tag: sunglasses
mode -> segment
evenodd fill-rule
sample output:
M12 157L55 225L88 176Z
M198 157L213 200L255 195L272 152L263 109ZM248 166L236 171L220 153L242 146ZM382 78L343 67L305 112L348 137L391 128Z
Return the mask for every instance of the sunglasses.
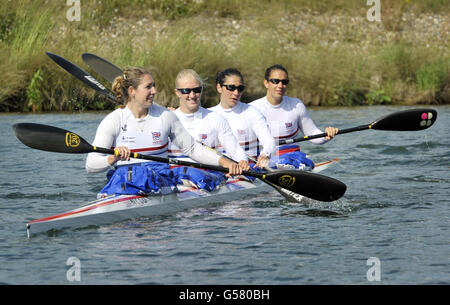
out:
M270 82L276 85L280 83L280 82L284 85L288 85L289 83L289 79L269 79Z
M195 93L201 93L203 89L203 87L196 87L194 88L177 88L178 91L183 94L190 94L192 90Z
M236 86L234 85L224 85L226 84L222 85L224 87L229 91L233 92L233 90L234 92L237 88L238 92L243 92L245 90L245 86L243 85Z

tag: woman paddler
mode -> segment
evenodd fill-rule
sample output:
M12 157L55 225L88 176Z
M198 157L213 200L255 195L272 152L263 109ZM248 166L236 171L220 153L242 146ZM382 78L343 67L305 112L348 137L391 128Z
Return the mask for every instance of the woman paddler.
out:
M167 157L169 139L187 155L194 160L211 165L220 165L229 169L229 175L237 175L243 173L238 164L220 156L204 147L199 142L194 140L184 128L174 113L165 108L154 103L154 99L157 92L154 79L150 73L142 68L132 67L124 70L122 75L116 78L113 83L112 88L119 102L124 97L125 104L105 117L99 125L92 146L107 147L112 147L118 152L118 156L95 153L89 153L86 162L86 172L102 172L115 165L115 169L108 172L109 181L98 195L119 194L147 194L152 193L163 194L173 192L176 187L176 179L168 164L153 162L130 158L132 152Z
M264 85L267 90L265 96L250 103L250 105L259 110L265 117L272 135L277 141L280 140L294 139L299 132L309 136L322 133L311 118L305 106L301 100L297 98L286 96L286 92L289 82L288 71L284 66L277 64L266 69L264 77ZM293 167L298 169L313 168L314 164L300 149L297 144L292 144L288 145L280 145L271 161L271 166L276 166L280 168ZM325 129L326 137L310 140L313 144L324 144L333 138L338 133L338 129L330 126Z
M240 144L248 155L257 159L256 167L265 168L268 164L270 158L276 147L274 139L271 135L264 117L257 109L240 101L243 91L245 90L244 79L239 70L233 68L229 68L217 73L216 78L216 88L220 96L220 100L219 104L208 109L220 114L226 118L235 136ZM258 142L261 148L259 150Z
M206 146L224 153L232 159L236 161L243 170L250 170L246 154L237 141L226 119L219 114L206 109L201 106L201 99L203 88L203 81L196 71L189 69L184 69L179 72L175 80L175 87L174 91L179 99L179 107L174 112L184 127L194 139ZM179 179L178 183L190 183L199 188L203 188L209 190L215 184L221 183L225 178L222 173L216 172L206 171L194 168L179 167L173 169L178 175ZM191 162L190 158L186 158L175 144L171 142L169 146L169 156L184 159Z

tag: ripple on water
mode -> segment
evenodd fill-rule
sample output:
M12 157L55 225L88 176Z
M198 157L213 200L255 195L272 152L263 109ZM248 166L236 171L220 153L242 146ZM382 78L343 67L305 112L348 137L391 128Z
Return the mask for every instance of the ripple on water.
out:
M69 192L45 193L40 192L38 193L30 193L16 192L12 192L5 195L4 198L9 199L36 199L55 200L59 200L63 199L65 200L77 198L81 195L79 193Z
M406 147L402 146L388 146L386 147L380 151L381 154L390 155L397 155L408 154L409 152L409 151Z
M448 184L450 181L450 179L445 179L445 177L434 177L430 175L419 175L415 176L411 176L401 177L398 179L407 183L410 182L418 182L423 183L421 182L428 183L443 183Z

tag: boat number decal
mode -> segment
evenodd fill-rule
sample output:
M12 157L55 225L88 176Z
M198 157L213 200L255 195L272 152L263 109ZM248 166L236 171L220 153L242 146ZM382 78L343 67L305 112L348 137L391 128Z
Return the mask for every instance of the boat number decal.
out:
M79 146L81 141L80 140L79 136L73 133L67 132L66 135L66 146L69 147L77 147Z
M285 187L291 187L295 182L295 177L293 177L289 175L284 175L279 178L279 185Z
M127 207L133 207L144 206L148 202L147 198L143 197L142 198L138 198L130 199L126 204Z
M425 126L429 127L432 123L433 114L431 112L427 113L425 113L425 112L421 114L421 119L420 125L421 127L425 127Z

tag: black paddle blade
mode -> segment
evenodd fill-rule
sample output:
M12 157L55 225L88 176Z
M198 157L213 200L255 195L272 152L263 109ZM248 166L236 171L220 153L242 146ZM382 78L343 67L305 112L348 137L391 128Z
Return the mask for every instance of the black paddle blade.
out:
M90 53L83 53L82 56L83 61L88 65L95 71L110 82L113 83L115 78L122 75L123 71L118 67L106 60L94 54Z
M111 95L109 90L105 87L97 80L87 72L82 69L76 65L64 58L58 55L49 52L45 52L49 57L61 67L74 76L93 89L102 94L115 101L117 99L112 95Z
M397 112L386 116L376 121L371 124L371 129L381 130L400 131L414 131L426 129L433 125L437 118L437 111L433 109L427 108L422 109L413 109L402 111Z
M85 153L92 152L93 150L92 146L76 134L66 130L51 126L41 124L29 123L19 123L14 125L13 124L13 129L18 139L24 144L32 148L51 152L72 153Z
M340 181L333 178L317 174L292 170L285 170L278 172L270 172L261 178L270 182L283 188L315 200L329 202L334 201L343 196L347 188L345 184Z

